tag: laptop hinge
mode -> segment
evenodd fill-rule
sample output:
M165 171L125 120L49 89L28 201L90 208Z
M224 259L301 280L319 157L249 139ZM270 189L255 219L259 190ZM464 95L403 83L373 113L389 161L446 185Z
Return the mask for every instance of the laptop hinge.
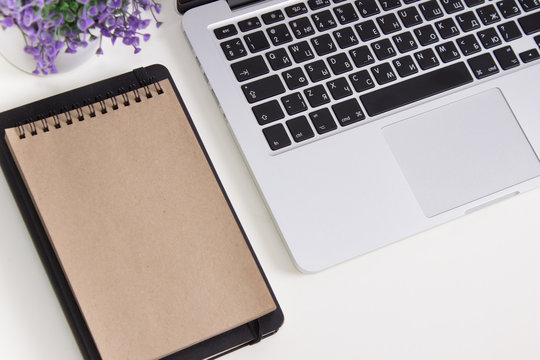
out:
M247 4L254 3L259 1L261 0L227 0L228 3L231 9L234 9L242 6Z
M188 10L192 8L197 7L211 2L218 1L216 0L177 0L177 7L180 13L183 14ZM261 0L227 0L228 3L231 9L237 8L247 4L254 3Z

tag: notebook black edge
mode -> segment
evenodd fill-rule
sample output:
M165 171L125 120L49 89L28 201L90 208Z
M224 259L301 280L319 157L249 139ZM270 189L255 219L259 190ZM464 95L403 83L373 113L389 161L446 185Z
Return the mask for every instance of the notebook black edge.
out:
M123 92L131 91L162 80L169 79L192 129L252 255L276 305L276 310L253 321L235 328L175 353L167 356L163 360L213 359L244 346L258 342L259 340L275 333L283 323L284 319L282 311L268 280L258 260L210 158L181 96L167 68L162 65L155 64L107 79L38 101L0 113L0 165L48 276L62 307L66 317L84 358L94 360L102 359L57 258L22 178L12 157L5 139L5 129L14 127L22 123L34 121L87 105L92 102L102 100L109 94L118 95Z

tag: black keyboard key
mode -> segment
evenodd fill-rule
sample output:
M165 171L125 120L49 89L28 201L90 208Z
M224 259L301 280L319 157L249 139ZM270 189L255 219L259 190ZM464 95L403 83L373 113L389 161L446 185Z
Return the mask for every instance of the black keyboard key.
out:
M366 18L379 13L381 11L380 10L375 0L358 0L360 1L356 1L356 5L359 12L362 17Z
M418 48L418 46L411 33L410 32L407 32L393 36L393 40L397 48L400 53L404 53Z
M243 91L248 102L252 103L263 100L282 93L285 92L285 88L283 84L278 75L273 75L268 77L254 81L250 83L242 85L241 87Z
M525 34L529 35L537 32L540 31L540 12L536 12L529 15L524 16L519 19L518 20Z
M394 13L390 13L376 18L378 24L380 28L384 34L388 34L401 30L401 26Z
M379 85L383 85L390 82L395 81L397 78L389 63L381 63L371 68L371 71L376 80Z
M325 55L333 52L336 51L336 47L330 35L328 34L324 34L317 37L312 38L311 41L312 45L316 52L319 56Z
M399 7L401 6L401 1L399 0L379 0L379 2L381 6L384 11L388 11Z
M342 77L330 81L326 83L327 86L333 98L336 100L349 96L353 94L352 90L346 79L347 78Z
M368 20L366 21L355 25L355 28L361 40L365 42L379 37L381 35L380 34L373 21L372 20Z
M278 22L284 19L284 16L281 10L274 10L274 11L267 13L263 14L261 17L264 23L267 25L277 22Z
M306 65L305 64L305 69L308 75L312 82L316 82L327 78L330 77L330 72L327 67L323 60L318 60L314 62Z
M337 26L337 24L330 11L326 10L312 15L312 19L314 23L316 28L320 31L324 31L333 28Z
M397 59L393 60L393 64L397 71L399 75L399 76L404 77L412 75L418 72L418 69L411 56L407 55L407 56Z
M331 106L338 121L341 126L346 126L359 121L360 121L366 118L357 100L353 98Z
M468 59L468 63L471 68L473 73L477 79L482 79L495 74L499 72L499 70L492 57L489 53L487 53Z
M436 46L435 47L435 51L436 50L443 63L447 63L456 60L460 58L460 55L454 43L452 42L445 42L447 43L440 44Z
M540 1L536 0L518 0L524 11L527 12L540 8Z
M260 125L264 125L275 121L284 118L284 114L277 100L273 100L268 102L258 105L252 108L254 114L257 121Z
M516 55L513 50L510 46L506 46L495 50L493 53L499 64L503 70L507 70L516 67L520 65L520 63Z
M371 46L376 56L379 60L383 60L387 59L396 55L396 53L389 39L383 39L372 43Z
M446 13L450 14L464 10L464 6L461 0L441 0L441 2Z
M242 32L253 30L260 27L261 26L261 22L260 21L257 17L254 17L238 22L238 26Z
M457 43L462 53L466 56L479 52L481 50L481 46L480 45L477 41L474 35L470 34L470 35L465 36L456 40Z
M456 20L459 25L460 26L462 31L466 32L471 31L480 27L478 20L475 15L472 11L470 11L456 16Z
M318 134L323 134L336 129L337 126L328 108L324 108L319 110L318 110L309 114L314 127Z
M244 60L231 64L231 67L238 81L242 82L258 76L263 75L269 72L269 70L263 58L260 55L255 57Z
M418 1L420 0L403 0L404 4L410 4Z
M540 35L534 37L534 41L535 41L538 47L540 47Z
M270 39L275 46L276 46L292 41L292 37L290 33L285 24L277 24L279 25L273 27L267 28L267 32Z
M476 6L484 3L486 1L484 0L464 0L467 6L470 7Z
M435 67L439 65L439 62L432 49L428 48L418 52L414 54L415 58L419 65L421 69L426 70Z
M358 20L358 16L352 4L348 3L338 6L333 9L336 16L336 17L341 24L346 24L352 22L354 22Z
M354 60L353 61L357 68L358 67L362 67L370 64L375 62L375 59L368 46L364 45L363 46L350 50L349 53L350 57Z
M533 48L533 49L528 50L520 53L519 55L521 59L524 63L527 63L532 61L537 60L540 58L540 54L539 54L538 50Z
M333 34L339 47L343 49L352 46L357 45L359 42L352 28L350 27L346 27L339 30L334 31Z
M270 47L270 45L266 37L262 31L258 31L244 36L244 39L249 50L253 53L261 51Z
M305 4L303 3L298 3L293 5L289 6L284 9L288 17L293 17L306 13L308 10Z
M397 13L402 22L405 27L410 27L421 24L423 21L416 7L412 6L404 9L399 10Z
M509 42L517 39L521 37L522 37L522 35L519 29L514 21L509 21L511 22L504 23L497 26L498 29L501 34L502 38L507 42Z
M285 49L281 48L274 50L267 53L266 52L266 57L269 63L273 70L279 70L287 67L292 65L292 63Z
M299 63L314 58L314 55L307 41L302 41L302 42L294 44L289 46L289 50L291 53L295 62Z
M308 6L312 9L310 10L315 10L320 9L326 7L330 5L330 1L328 0L308 0Z
M360 71L349 75L349 79L354 87L355 91L360 92L367 90L374 87L375 86L374 82L369 73L367 70L362 70Z
M236 35L238 33L236 27L232 24L229 25L214 29L214 33L217 39L221 40L222 39L232 36Z
M451 37L456 36L460 33L453 19L451 18L447 18L440 21L436 22L435 23L435 27L438 31L442 39L447 39Z
M484 48L488 49L499 45L503 42L502 41L500 37L494 28L487 28L487 29L479 31L477 35Z
M383 113L415 102L429 97L455 88L473 81L471 74L463 62L459 62L449 66L419 75L397 83L360 96L360 98L367 112L371 116L375 116Z
M293 32L297 39L298 39L311 35L315 33L315 31L308 17L302 17L300 18L299 18L289 22L289 24Z
M308 88L304 90L304 94L309 103L311 107L318 107L331 101L323 85L316 85L316 86Z
M424 17L427 21L429 21L440 17L444 15L436 0L429 0L429 1L419 4L418 6Z
M280 149L291 145L291 141L283 125L281 124L277 124L264 129L263 128L263 133L271 149L275 151Z
M307 106L302 96L299 92L297 92L283 97L282 96L281 100L287 113L291 115L307 110Z
M327 58L327 60L334 74L337 75L344 73L353 69L353 66L345 53L341 53L334 55Z
M515 0L501 0L496 3L499 10L504 18L508 18L519 15L521 12Z
M492 24L501 20L501 19L495 8L492 4L488 4L488 5L481 7L476 10L478 15L478 16L484 25L487 25Z
M313 137L314 133L309 124L305 116L301 116L287 121L286 120L286 124L291 134L294 141L299 142L306 140Z
M415 28L414 31L415 35L422 46L426 46L430 44L434 43L438 41L438 37L434 30L432 26L428 24L418 28Z
M236 38L235 39L229 40L222 43L220 45L225 55L228 60L233 60L247 55L247 52L240 39Z
M307 79L301 68L297 67L298 68L293 68L286 71L282 73L282 77L290 90L296 89L308 85Z

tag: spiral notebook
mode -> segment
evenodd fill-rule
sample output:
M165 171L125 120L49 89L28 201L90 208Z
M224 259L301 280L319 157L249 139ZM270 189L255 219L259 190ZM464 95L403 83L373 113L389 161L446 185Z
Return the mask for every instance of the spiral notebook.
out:
M90 359L200 359L219 355L275 332L282 322L281 310L230 204L167 69L159 65L154 65L10 111L0 115L2 130L2 166L75 333L84 357Z

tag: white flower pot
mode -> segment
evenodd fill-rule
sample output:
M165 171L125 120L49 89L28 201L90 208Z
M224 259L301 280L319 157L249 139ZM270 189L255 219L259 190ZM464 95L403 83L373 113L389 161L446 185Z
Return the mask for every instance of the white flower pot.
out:
M0 54L10 63L21 70L31 73L36 69L36 63L33 56L24 52L25 42L24 38L20 30L16 26L12 26L3 30L0 27ZM95 40L90 42L86 48L79 48L75 54L69 54L61 50L55 61L55 65L59 73L66 72L75 68L87 61L97 51L99 41Z

